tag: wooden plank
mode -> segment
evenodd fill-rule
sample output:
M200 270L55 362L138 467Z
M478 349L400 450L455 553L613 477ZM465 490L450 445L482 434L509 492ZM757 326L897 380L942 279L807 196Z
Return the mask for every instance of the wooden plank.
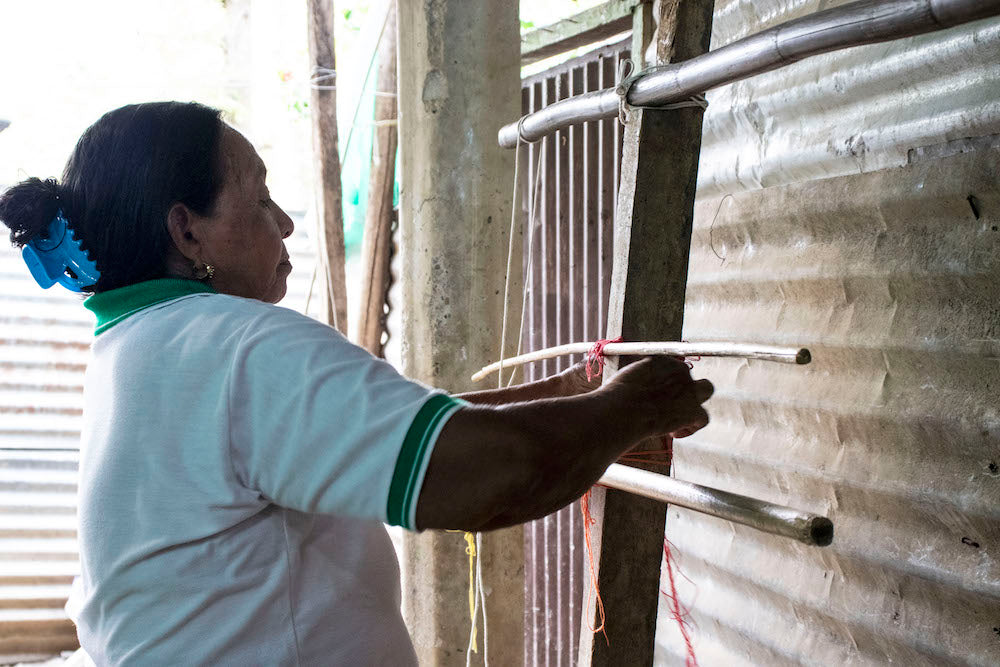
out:
M522 66L612 37L632 29L632 9L643 0L610 0L602 4L550 25L538 28L523 35L521 39Z
M398 133L395 123L397 118L397 66L396 62L397 40L395 3L391 2L379 52L374 118L376 125L371 165L369 193L362 246L362 280L358 332L358 343L375 356L383 356L382 336L385 330L385 306L390 277L390 259L392 243L393 199Z
M320 269L320 280L327 288L320 291L326 296L320 302L325 304L326 322L343 333L347 333L347 314L344 235L343 230L341 173L338 143L335 79L329 76L311 87L310 105L313 134L313 149L317 188L318 253L324 270ZM332 0L308 0L308 35L309 51L314 73L321 75L334 72L336 68L334 45L334 9Z
M684 303L702 127L703 110L695 108L672 111L632 110L625 131L615 228L614 262L606 337L622 336L627 340L681 340ZM597 522L591 539L605 611L608 644L601 635L592 634L586 627L598 620L593 610L585 610L581 635L580 665L652 665L666 509L664 504L614 490L594 489L590 509ZM688 59L708 50L714 1L710 0L669 0L659 4L658 26L654 36L662 62ZM636 8L637 28L649 18ZM606 379L618 369L609 362Z

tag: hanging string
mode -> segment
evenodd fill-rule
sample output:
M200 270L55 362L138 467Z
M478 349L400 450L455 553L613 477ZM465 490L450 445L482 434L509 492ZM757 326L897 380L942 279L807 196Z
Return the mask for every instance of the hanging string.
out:
M546 138L539 149L539 153L536 157L535 175L529 190L529 211L527 228L529 236L527 253L528 265L522 288L521 310L519 324L519 330L516 351L516 356L521 354L524 337L525 318L527 298L529 287L532 283L534 270L533 252L535 233L536 210L537 193L539 185L542 160L541 152L546 144ZM516 371L512 371L507 387L512 386L516 377ZM519 143L521 140L521 131L519 122Z
M587 597L582 611L586 616L589 629L595 634L599 632L604 634L607 645L611 645L605 628L606 620L604 607L599 588L591 540L591 527L597 523L591 514L590 507L591 490L588 490L580 500L580 506L584 527L585 546L589 565L591 585L587 590ZM596 600L596 612L600 620L599 626L595 627L588 612L592 594Z
M664 536L663 546L665 567L667 572L670 589L669 593L661 589L661 593L665 596L668 602L671 616L677 624L684 642L686 651L685 667L699 667L690 634L690 610L681 605L678 597L674 572L676 565L672 550L672 543Z
M484 667L488 667L488 640L489 636L485 593L483 582L482 561L483 546L482 541L483 538L482 533L476 533L477 554L476 557L476 583L483 621L483 657Z
M475 572L474 565L477 554L476 542L471 532L464 532L464 538L467 544L466 549L466 553L469 558L469 598L470 618L472 625L472 629L470 635L469 647L467 651L467 665L470 664L472 652L478 652L476 641L477 632L476 621L478 602L474 587L475 583Z

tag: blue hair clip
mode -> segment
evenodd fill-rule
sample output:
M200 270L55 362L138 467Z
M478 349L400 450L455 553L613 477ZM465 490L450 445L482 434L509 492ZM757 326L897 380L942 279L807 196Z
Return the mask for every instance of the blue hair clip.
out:
M61 209L47 227L46 236L28 242L22 249L22 256L36 282L43 288L48 289L57 282L73 292L81 292L87 287L94 285L100 277L96 264L80 246L80 240L76 239Z

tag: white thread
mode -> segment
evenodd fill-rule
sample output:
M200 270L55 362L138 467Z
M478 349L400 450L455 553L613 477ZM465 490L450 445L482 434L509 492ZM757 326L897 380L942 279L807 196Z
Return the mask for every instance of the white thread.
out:
M466 654L466 667L471 667L471 658L473 650L475 635L476 620L478 616L480 602L479 589L478 585L474 585L473 597L474 603L472 614L472 628L470 632L469 641ZM479 561L479 551L477 546L475 557L477 565ZM478 542L479 535L477 532L476 537ZM478 578L474 581L478 584Z
M536 162L535 176L529 191L529 205L528 228L529 237L528 248L528 265L523 285L519 332L517 344L517 354L520 355L523 343L526 307L527 293L533 277L533 249L535 233L536 204L544 146L547 139L543 139ZM510 380L506 383L508 387L512 386L516 377L516 370L511 372Z
M500 353L502 359L505 352L506 342L506 332L508 320L510 276L512 271L513 253L517 214L517 201L519 174L519 160L521 145L523 140L521 136L521 125L524 120L523 116L518 123L518 139L515 149L514 183L512 191L511 208L511 217L509 230L508 251L505 273L502 316L502 323L500 341ZM499 370L498 388L503 389L503 365Z
M476 586L478 591L478 595L481 600L481 607L483 619L483 663L484 667L488 667L488 637L487 614L486 603L482 572L482 533L476 533L476 540L477 550L476 555Z

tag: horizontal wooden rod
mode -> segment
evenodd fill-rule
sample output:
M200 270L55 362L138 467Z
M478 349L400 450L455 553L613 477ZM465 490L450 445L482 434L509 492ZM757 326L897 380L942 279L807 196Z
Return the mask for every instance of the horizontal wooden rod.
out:
M767 533L791 538L809 545L826 546L833 541L834 524L826 517L736 494L679 480L660 474L619 464L612 464L598 483L604 486L628 492L741 524Z
M645 356L664 355L690 357L730 357L798 364L808 364L811 360L811 355L808 349L723 342L625 342L607 344L603 349L603 356ZM493 363L483 368L472 376L472 381L478 381L503 368L511 368L536 361L574 354L585 354L595 346L593 342L581 342L561 345L531 352Z

